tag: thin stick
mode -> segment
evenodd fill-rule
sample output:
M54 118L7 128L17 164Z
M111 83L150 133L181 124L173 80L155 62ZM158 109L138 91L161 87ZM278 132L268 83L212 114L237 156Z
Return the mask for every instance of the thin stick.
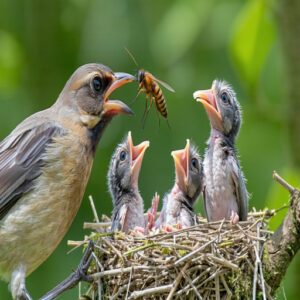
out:
M132 270L131 270L129 279L127 288L125 300L129 299L128 298L128 295L131 282L133 270L133 267Z
M220 284L219 280L220 278L221 277L217 276L215 278L215 286L216 300L220 300Z
M263 297L264 300L266 300L266 297L265 282L262 267L262 263L260 257L260 243L261 242L257 241L257 252L256 254L259 260L259 269L261 277L261 282ZM260 234L260 231L261 223L260 223L258 224L257 225L257 235L259 238Z
M273 171L273 179L279 183L281 185L287 190L288 190L291 195L295 190L296 189L287 182L280 176L278 174L276 171Z
M187 260L196 255L196 254L204 249L211 244L216 241L219 237L217 235L217 237L211 240L200 247L194 250L188 254L184 256L178 260L176 261L174 265L177 266L181 263Z
M100 222L99 219L95 205L93 198L90 194L89 197L89 198L91 206L94 216L96 222L98 223Z
M194 292L199 300L202 300L203 299L195 286L192 281L190 277L186 272L183 272L183 274L184 278L188 281L190 286L193 288Z
M111 242L104 238L104 239L101 240L106 243L119 257L122 262L124 261L124 259L120 251L114 247L114 246Z
M229 268L235 271L238 271L239 269L239 267L231 262L223 258L221 258L217 257L210 253L209 253L205 255L214 261L225 267Z
M227 293L227 295L226 300L227 300L231 299L232 295L232 293L228 286L223 274L220 275L221 279L221 280L224 286Z
M142 298L145 296L149 295L158 294L158 293L161 294L167 292L172 288L172 284L168 284L170 285L167 285L151 288L140 291L137 291L133 292L129 298L129 299L133 299Z
M132 266L134 267L119 268L110 270L102 271L104 272L95 273L90 275L94 280L107 276L113 276L125 273L130 273L133 268L133 271L138 270L154 270L158 267L142 266Z
M111 226L111 222L103 222L99 223L89 222L84 222L83 228L86 229L99 230L103 230L103 229Z
M186 263L184 267L180 270L180 272L176 278L174 284L173 284L168 296L166 300L171 300L174 294L177 289L177 288L179 285L184 274L190 265L191 262L190 261Z

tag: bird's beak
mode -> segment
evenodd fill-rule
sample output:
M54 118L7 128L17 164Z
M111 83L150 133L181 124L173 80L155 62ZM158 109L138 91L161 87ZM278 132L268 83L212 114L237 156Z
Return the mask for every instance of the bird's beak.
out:
M136 81L135 77L127 73L117 72L118 73L114 73L114 80L107 90L106 91L104 96L103 115L106 116L113 116L121 113L128 114L133 114L132 110L125 104L122 102L118 100L110 100L108 99L112 92L118 88L129 82Z
M130 150L131 160L131 180L132 184L138 184L139 173L141 168L142 163L145 151L149 146L150 145L149 141L145 141L136 146L133 145L132 137L130 131L128 134L128 142Z
M203 104L211 123L212 127L218 130L223 131L222 117L218 109L218 108L214 93L212 89L208 89L210 90L199 90L193 93L193 96L196 101L201 103Z
M186 191L188 183L189 171L190 141L191 140L187 139L186 147L182 150L172 151L171 154L173 157L175 165L176 181L177 184L182 191Z

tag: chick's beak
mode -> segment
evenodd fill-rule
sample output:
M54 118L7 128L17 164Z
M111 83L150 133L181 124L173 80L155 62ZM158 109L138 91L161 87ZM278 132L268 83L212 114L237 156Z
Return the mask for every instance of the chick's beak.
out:
M132 141L131 132L129 132L128 135L128 142L130 150L131 160L131 171L130 169L131 175L131 181L133 185L137 185L138 183L139 174L141 167L145 151L149 146L150 145L149 141L145 141L136 146L134 146Z
M208 89L210 90L199 90L193 93L193 96L196 101L199 102L203 104L211 123L212 124L210 125L216 129L223 131L222 119L221 115L218 109L217 103L212 89Z
M189 139L187 139L186 147L182 150L172 151L171 154L173 157L175 165L176 181L177 184L182 191L186 191L187 189L189 173L189 169L190 143Z
M106 116L113 116L121 113L128 114L133 114L132 110L125 104L122 102L118 100L109 100L108 98L111 94L113 91L127 83L131 82L136 80L137 79L133 76L129 74L120 72L116 72L118 73L114 73L114 80L112 83L106 91L104 96L103 115Z

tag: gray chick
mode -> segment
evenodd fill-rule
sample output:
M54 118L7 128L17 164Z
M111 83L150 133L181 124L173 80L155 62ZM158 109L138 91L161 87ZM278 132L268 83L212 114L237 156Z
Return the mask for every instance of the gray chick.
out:
M239 220L243 221L247 219L248 203L248 194L246 189L245 180L239 162L235 145L235 141L241 125L241 110L234 91L230 85L224 81L214 80L210 90L196 91L193 95L195 99L203 104L209 118L211 126L211 131L204 159L204 173L205 179L204 196L205 208L207 215L208 221L217 221L225 218L236 224Z
M165 196L163 200L163 207L160 216L156 222L156 228L163 227L167 230L171 230L171 226L177 224L178 228L185 227L189 227L195 225L196 221L196 217L193 208L195 202L199 196L202 190L203 172L201 157L196 147L187 140L186 147L181 150L174 151L170 154L174 157L176 179L175 183L171 191L167 194Z
M135 228L144 229L145 227L145 219L143 213L144 212L143 201L138 189L138 180L144 154L149 145L149 141L145 141L135 147L132 141L131 132L129 132L127 138L122 143L118 145L112 157L108 173L108 185L114 206L112 214L112 224L111 231L122 231L127 233Z

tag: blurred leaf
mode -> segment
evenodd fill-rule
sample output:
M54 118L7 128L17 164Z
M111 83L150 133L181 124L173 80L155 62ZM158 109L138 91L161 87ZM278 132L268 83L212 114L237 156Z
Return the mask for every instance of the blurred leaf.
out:
M182 56L191 46L199 36L199 33L208 20L211 11L213 7L214 1L196 0L187 2L178 0L169 8L161 22L157 27L153 35L151 44L154 55L158 60L163 62L166 64L172 64Z
M17 87L19 83L19 79L22 60L22 53L19 45L12 35L4 31L0 31L0 46L1 44L0 51L0 88L4 90L8 90L13 89Z
M289 203L289 193L282 186L275 182L271 186L269 190L266 202L266 206L270 209L277 209ZM288 168L281 171L280 176L293 186L298 187L300 183L300 174L299 170L292 169ZM287 209L281 210L283 211L278 212L276 216L271 219L270 224L270 230L276 230L283 220L286 214Z
M266 0L249 0L244 6L240 13L237 17L233 25L233 30L230 48L230 52L237 69L241 76L246 82L251 91L256 89L257 83L265 61L275 38L275 23L272 17Z

